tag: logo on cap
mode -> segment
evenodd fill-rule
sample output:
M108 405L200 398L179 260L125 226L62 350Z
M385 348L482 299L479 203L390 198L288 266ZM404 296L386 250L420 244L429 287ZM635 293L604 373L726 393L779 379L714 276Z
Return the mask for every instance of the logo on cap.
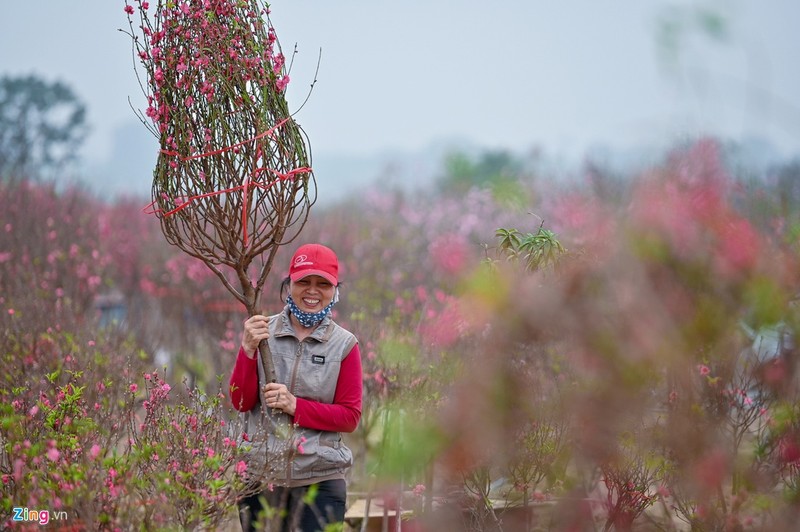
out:
M307 255L299 255L295 258L294 265L296 267L308 265L313 265L313 262L306 260L308 259Z

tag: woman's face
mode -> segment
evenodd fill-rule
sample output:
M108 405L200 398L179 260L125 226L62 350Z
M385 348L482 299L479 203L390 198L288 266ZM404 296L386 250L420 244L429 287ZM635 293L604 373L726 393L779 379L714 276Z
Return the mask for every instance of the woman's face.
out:
M335 289L334 285L324 278L316 275L310 275L297 281L291 281L289 290L291 297L299 309L305 312L313 313L323 310L327 305L331 303L335 293Z

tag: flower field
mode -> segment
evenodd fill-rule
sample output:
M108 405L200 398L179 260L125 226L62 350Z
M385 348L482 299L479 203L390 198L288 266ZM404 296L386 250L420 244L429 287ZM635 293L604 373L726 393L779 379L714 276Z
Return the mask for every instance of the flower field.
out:
M515 178L511 196L490 185L408 192L374 187L337 204L315 208L298 238L280 249L262 300L264 313L280 311L278 288L296 244L319 241L337 250L342 266L342 299L333 310L336 320L359 336L363 360L365 397L361 425L348 437L357 457L348 482L351 498L404 510L406 530L792 530L800 507L800 416L797 373L799 197L787 168L770 175L736 175L718 142L705 139L665 154L663 161L639 175L619 178L593 171L570 183L539 175ZM19 180L0 183L0 368L0 514L3 529L27 529L46 519L65 530L218 529L236 522L236 498L246 491L241 429L229 403L227 385L247 313L204 264L165 242L155 217L143 213L143 199L102 201L79 189L61 190L46 183Z

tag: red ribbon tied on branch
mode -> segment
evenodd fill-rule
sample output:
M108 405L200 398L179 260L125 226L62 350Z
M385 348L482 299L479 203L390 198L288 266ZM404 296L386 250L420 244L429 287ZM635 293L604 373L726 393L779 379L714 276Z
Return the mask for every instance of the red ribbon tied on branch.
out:
M256 187L267 190L278 182L289 179L294 179L296 175L311 172L311 167L299 167L284 173L265 167L253 169L252 175L246 175L241 185L221 190L188 197L180 203L181 197L172 198L177 205L174 209L166 212L159 208L155 208L156 200L147 205L142 211L147 214L154 214L161 213L166 218L188 207L191 203L204 198L243 190L242 213L243 241L246 248L248 244L247 219L248 208L247 195L249 187ZM266 136L270 136L280 127L290 119L286 118L281 121L266 131L236 144L215 150L190 156L182 156L177 152L161 149L161 153L178 157L182 161L186 161L220 154L257 140ZM256 179L261 173L271 173L277 177L268 183L260 183ZM260 147L256 159L260 153Z

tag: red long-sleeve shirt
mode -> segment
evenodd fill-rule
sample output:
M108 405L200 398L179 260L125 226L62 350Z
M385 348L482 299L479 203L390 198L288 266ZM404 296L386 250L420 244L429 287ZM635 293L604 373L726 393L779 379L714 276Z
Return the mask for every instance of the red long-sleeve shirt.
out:
M294 416L294 423L311 429L335 432L353 432L357 426L361 415L362 393L362 371L359 347L357 343L342 361L335 391L333 403L328 404L296 397L296 410ZM232 403L238 411L247 412L259 404L258 357L250 358L241 346L230 379L230 395Z

